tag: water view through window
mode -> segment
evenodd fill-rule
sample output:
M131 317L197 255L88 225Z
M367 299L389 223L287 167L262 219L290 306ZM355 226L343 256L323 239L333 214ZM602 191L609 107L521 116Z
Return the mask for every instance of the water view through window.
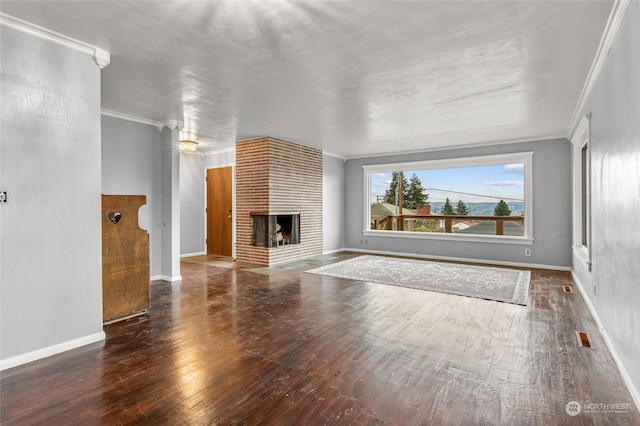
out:
M368 231L386 231L467 236L477 235L499 237L528 237L526 217L528 200L526 176L531 157L496 156L490 158L484 157L452 161L450 167L443 161L399 164L384 166L365 166L365 179L368 184Z

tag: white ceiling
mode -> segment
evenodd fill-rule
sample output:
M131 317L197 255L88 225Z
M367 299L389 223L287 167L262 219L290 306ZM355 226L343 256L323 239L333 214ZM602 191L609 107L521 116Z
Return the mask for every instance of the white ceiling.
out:
M102 72L102 108L106 110L154 121L177 119L184 122L185 130L194 133L205 151L231 147L236 140L268 135L323 149L328 154L351 157L475 144L565 137L600 41L614 1L123 1L1 1L0 11L109 51L112 61Z

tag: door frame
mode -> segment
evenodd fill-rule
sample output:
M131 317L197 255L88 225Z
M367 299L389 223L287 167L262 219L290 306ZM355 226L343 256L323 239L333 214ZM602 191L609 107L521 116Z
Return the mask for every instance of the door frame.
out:
M208 233L207 224L207 195L208 183L206 179L208 170L215 169L226 168L231 167L232 181L232 243L231 241L232 249L232 258L236 260L236 191L235 168L235 163L223 164L213 166L205 165L203 170L205 182L203 189L204 211L204 222L203 249L203 253L207 254L207 237Z

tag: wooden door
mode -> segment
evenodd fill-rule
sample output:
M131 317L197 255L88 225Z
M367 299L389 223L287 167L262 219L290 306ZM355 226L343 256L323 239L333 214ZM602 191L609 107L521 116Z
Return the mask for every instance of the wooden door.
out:
M207 254L232 257L232 194L233 188L232 167L207 169L207 250Z

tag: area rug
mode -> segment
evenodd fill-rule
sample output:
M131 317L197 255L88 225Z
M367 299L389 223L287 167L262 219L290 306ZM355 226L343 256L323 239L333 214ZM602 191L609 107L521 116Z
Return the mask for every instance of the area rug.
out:
M366 255L306 271L310 273L362 281L458 295L504 302L526 306L528 301L529 287L531 272L512 269L438 262L423 260L416 260Z

